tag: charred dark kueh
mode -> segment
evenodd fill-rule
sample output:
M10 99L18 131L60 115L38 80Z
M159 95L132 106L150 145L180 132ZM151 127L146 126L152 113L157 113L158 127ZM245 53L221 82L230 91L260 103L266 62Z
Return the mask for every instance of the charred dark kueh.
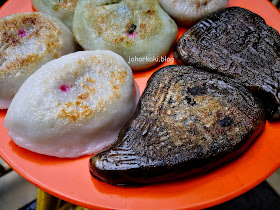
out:
M241 85L230 78L200 70L189 66L167 66L155 72L150 78L133 116L122 129L115 143L109 148L93 156L90 160L90 170L93 176L103 181L116 185L132 185L162 182L173 180L191 175L205 172L233 159L242 154L265 127L265 114L262 102Z
M266 24L263 18L256 14L243 8L235 7L231 7L208 16L188 30L179 40L175 46L174 57L183 64L205 69L212 72L216 72L230 77L245 86L263 101L266 109L268 119L280 119L280 95L279 91L280 65L280 35L276 30Z

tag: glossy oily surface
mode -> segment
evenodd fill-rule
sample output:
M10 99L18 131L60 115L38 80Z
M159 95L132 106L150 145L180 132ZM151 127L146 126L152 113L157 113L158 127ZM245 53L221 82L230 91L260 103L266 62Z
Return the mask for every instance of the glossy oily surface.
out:
M67 201L86 207L96 209L183 209L197 209L206 208L226 201L246 192L260 183L275 171L280 166L280 143L279 139L280 133L280 122L267 123L264 131L261 135L241 157L236 160L202 176L185 179L180 181L134 188L112 186L97 180L92 177L88 169L88 163L91 156L75 159L60 159L36 154L20 148L14 144L7 134L7 130L3 126L5 111L0 111L0 138L1 142L0 151L1 156L21 175L32 183L51 194ZM265 18L267 24L280 31L280 26L278 21L280 17L280 12L267 1L263 0L255 0L253 4L249 1L237 0L233 0L229 2L229 6L240 6L249 9ZM0 12L0 16L3 17L14 12L22 12L32 11L31 1L27 0L12 0L3 6ZM146 71L134 73L134 77L142 93L148 78L156 69L168 64L176 64L169 59L166 63L157 65L152 69ZM186 30L180 28L178 37ZM168 58L173 58L171 53Z
M280 57L280 36L278 32L266 24L264 20L258 15L240 7L230 7L222 10L205 18L190 29L179 39L174 50L174 58L185 65L191 65L200 68L207 69L212 72L217 72L234 79L244 85L263 101L265 106L268 119L280 119L280 113L279 83Z
M173 181L180 178L204 173L232 160L244 152L256 137L261 133L265 125L265 113L262 103L251 94L246 88L230 79L216 74L206 72L189 66L175 65L170 65L156 71L151 77L140 99L134 114L121 130L117 140L111 147L93 156L90 160L90 169L93 176L107 183L118 185L132 185Z

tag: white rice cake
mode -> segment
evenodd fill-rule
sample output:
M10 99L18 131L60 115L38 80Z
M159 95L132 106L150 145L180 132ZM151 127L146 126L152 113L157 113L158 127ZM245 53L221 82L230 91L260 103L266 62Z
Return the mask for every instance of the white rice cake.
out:
M14 98L5 118L4 125L8 129L8 133L15 143L22 147L35 152L52 156L72 158L84 155L89 155L101 150L112 143L117 136L121 128L132 115L135 109L138 98L132 71L122 57L111 51L101 51L83 51L70 54L49 62L42 67L26 80Z
M175 20L177 24L183 27L190 27L208 15L226 7L228 3L228 0L159 0L160 3L163 9Z
M176 38L178 30L176 24L160 6L157 0L79 0L74 14L73 27L73 33L79 44L86 50L106 49L114 51L124 57L133 70L145 69L154 65L162 59L169 51Z
M0 109L7 109L17 91L25 80L39 68L44 64L65 54L71 53L75 51L75 43L71 31L58 19L42 13L17 13L0 19L0 80Z
M35 11L43 12L51 15L58 18L59 18L71 31L73 27L73 18L76 5L78 1L78 0L32 0L33 7L37 10Z

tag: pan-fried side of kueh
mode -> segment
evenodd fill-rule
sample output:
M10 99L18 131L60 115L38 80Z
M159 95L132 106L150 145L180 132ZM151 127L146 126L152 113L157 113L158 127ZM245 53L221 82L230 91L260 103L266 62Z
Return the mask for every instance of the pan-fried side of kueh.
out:
M199 70L189 66L168 66L160 69L152 75L132 117L121 130L118 138L112 146L101 152L94 155L90 160L90 170L93 176L103 181L116 185L130 185L154 183L173 180L187 176L205 172L237 157L248 148L251 143L261 132L265 125L265 112L261 101L253 96L246 88L227 77Z
M73 22L73 33L78 43L86 50L111 50L122 56L126 60L133 70L139 70L146 69L154 65L163 57L167 55L177 36L178 28L174 21L161 7L158 0L79 0L75 10Z
M75 158L86 155L91 155L112 144L121 129L127 121L133 115L139 97L137 87L134 81L132 70L121 56L111 51L103 50L98 50L94 51L81 51L63 56L47 63L40 68L25 81L13 99L5 117L4 125L8 130L8 134L12 139L14 143L23 148L41 154L62 158Z
M78 1L79 0L61 0L63 1L57 0L31 0L32 2L33 7L37 10L36 11L42 12L53 16L59 18L72 32L73 24L73 18L76 5Z
M43 65L50 61L58 58L66 54L75 52L76 48L74 38L71 32L58 18L50 16L50 15L38 12L29 12L27 13L16 13L0 19L0 109L8 109L13 98L25 80Z
M276 30L266 24L263 18L256 14L243 8L235 7L231 7L208 16L191 28L180 38L175 47L174 53L174 57L179 61L185 65L189 65L215 72L231 77L245 86L261 99L266 107L267 115L269 119L280 119L280 102L279 87L280 65L280 35Z

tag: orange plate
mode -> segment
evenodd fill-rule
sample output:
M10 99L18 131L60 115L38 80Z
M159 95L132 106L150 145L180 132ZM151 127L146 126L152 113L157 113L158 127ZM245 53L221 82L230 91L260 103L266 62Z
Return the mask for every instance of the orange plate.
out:
M108 208L121 209L181 209L206 208L227 201L244 193L259 184L275 171L280 165L280 121L272 123L268 122L264 131L261 135L241 157L209 173L197 177L189 178L179 181L161 184L139 187L121 187L113 186L99 181L91 177L88 168L89 156L76 159L61 159L37 154L21 148L14 144L7 134L7 130L3 127L3 123L6 111L0 111L0 135L1 139L0 154L3 159L15 170L22 176L41 189L57 197L72 203L89 208L100 209ZM240 0L230 0L229 6L240 6L248 9L264 17L268 24L280 31L279 18L280 20L280 13L269 1L263 0L248 1ZM12 13L33 11L30 0L9 0L0 10L0 18ZM135 73L134 75L142 93L148 78L156 69L168 64L175 64L171 61L169 62L160 64L149 70ZM186 30L180 29L179 36ZM170 53L168 58L172 58L172 53Z

